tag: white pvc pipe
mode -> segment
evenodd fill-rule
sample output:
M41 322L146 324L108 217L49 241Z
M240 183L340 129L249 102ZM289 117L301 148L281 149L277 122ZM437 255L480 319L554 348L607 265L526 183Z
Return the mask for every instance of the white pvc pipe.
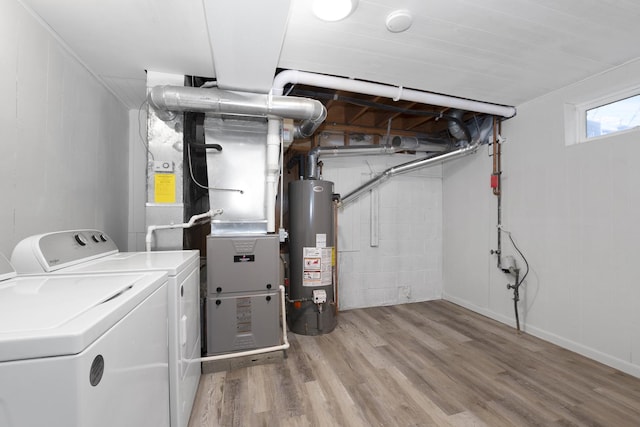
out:
M266 178L266 206L265 206L267 222L267 232L275 232L275 217L276 199L278 178L280 169L279 163L281 147L281 132L280 130L281 120L270 116L268 119L266 163L267 163Z
M164 225L151 225L147 227L147 233L145 239L146 247L146 251L149 252L151 251L151 247L153 240L153 235L156 230L170 229L183 228L191 228L197 222L203 219L208 218L209 221L214 217L223 213L223 209L217 209L215 210L211 210L205 213L193 215L187 223L172 224Z
M281 306L281 312L282 332L283 344L280 345L245 351L239 352L229 353L212 356L203 357L198 359L192 359L193 362L205 362L221 360L239 357L249 356L288 349L290 345L288 341L287 334L285 300L285 287L280 284L279 289L281 296L280 300Z
M272 90L272 94L276 96L282 95L285 84L304 84L319 87L384 97L392 99L396 101L403 100L464 110L510 118L516 115L515 107L494 104L409 89L405 89L401 86L393 86L370 82L293 70L284 70L275 77Z

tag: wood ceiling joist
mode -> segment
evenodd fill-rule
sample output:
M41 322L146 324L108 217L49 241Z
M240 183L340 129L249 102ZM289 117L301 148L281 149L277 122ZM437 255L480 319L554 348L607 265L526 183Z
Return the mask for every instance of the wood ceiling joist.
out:
M406 113L400 112L397 112L393 113L385 114L383 119L377 121L375 125L377 127L385 127L385 129L388 125L389 120L393 120L401 116ZM411 109L419 103L413 102L412 102L400 108Z
M352 117L345 117L345 121L348 125L352 124L367 113L371 111L371 107L360 107L352 116ZM379 97L374 97L370 100L373 102L379 102L381 98ZM345 115L346 116L346 112Z
M406 119L404 126L405 130L414 130L419 127L432 122L436 121L439 117L431 116L415 116L414 118ZM451 108L447 107L443 107L440 111L441 114L445 114Z

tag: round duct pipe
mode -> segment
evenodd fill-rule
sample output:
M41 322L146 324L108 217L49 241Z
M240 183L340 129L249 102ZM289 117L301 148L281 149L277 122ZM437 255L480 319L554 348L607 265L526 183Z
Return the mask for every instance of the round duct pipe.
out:
M297 137L310 137L325 119L327 114L326 109L322 103L316 100L305 98L281 96L272 96L265 94L226 91L215 88L207 88L172 86L165 85L152 88L147 97L150 106L155 110L158 117L162 120L170 120L174 118L176 112L194 112L251 116L271 116L301 120L294 132Z

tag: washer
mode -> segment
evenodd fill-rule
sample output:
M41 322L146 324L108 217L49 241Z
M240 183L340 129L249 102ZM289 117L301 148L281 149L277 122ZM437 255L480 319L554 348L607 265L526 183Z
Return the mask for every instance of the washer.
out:
M11 262L19 274L76 274L163 271L168 273L168 294L169 370L169 406L172 427L187 427L201 374L201 365L199 359L201 355L200 310L200 264L199 251L119 252L114 242L103 232L96 230L70 230L32 236L21 241L14 249Z
M167 367L168 363L166 273L92 274L18 277L6 259L0 255L0 426L23 427L54 425L77 427L140 426L169 426Z

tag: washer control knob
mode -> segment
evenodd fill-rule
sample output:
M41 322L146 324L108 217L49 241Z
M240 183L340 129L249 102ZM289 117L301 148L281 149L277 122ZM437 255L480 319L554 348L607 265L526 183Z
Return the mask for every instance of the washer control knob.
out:
M103 233L100 233L99 237L102 242L107 242L108 240L107 236Z
M92 236L92 240L96 243L99 243L100 241L99 237L97 235L93 234Z
M81 246L86 246L88 242L87 241L85 237L78 233L74 235L74 237L75 241Z

